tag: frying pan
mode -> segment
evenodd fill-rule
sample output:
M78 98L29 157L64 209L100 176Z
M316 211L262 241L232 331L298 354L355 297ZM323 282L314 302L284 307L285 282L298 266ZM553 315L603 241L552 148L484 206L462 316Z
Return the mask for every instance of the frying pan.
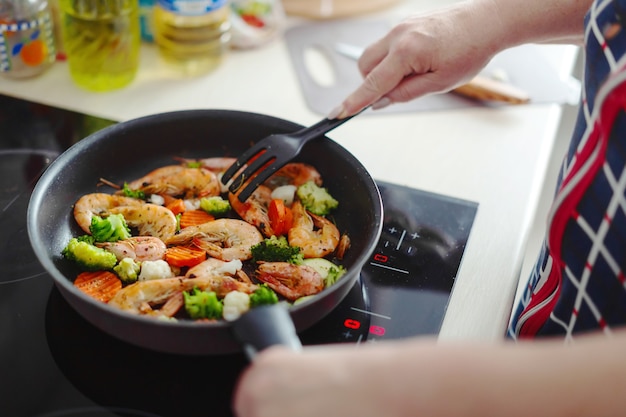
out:
M268 308L254 308L235 322L196 322L180 320L173 322L129 314L88 297L73 286L72 282L78 272L74 266L62 257L61 252L71 237L83 234L74 221L72 207L81 195L99 190L96 185L101 177L120 184L137 178L160 166L177 163L175 157L196 158L236 156L256 141L272 133L292 132L303 127L290 121L254 113L224 110L186 110L148 116L120 123L101 130L74 144L52 163L37 183L31 197L27 216L28 234L36 256L52 277L61 294L76 311L101 330L129 343L167 353L196 355L232 353L244 350L247 354L277 343L297 345L292 336L316 323L336 307L352 288L362 268L377 244L382 229L382 201L376 184L362 164L342 146L328 138L322 138L306 145L298 160L316 166L323 178L325 187L341 202L333 217L340 231L351 237L351 245L342 262L347 271L336 283L308 300L286 309L281 304Z

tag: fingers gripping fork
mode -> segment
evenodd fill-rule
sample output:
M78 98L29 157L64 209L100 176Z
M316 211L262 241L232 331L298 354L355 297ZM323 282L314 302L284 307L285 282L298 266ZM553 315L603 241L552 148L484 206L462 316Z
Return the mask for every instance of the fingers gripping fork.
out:
M229 191L238 195L238 199L244 203L257 187L267 180L270 176L297 156L305 145L311 140L323 137L328 132L339 126L352 118L357 114L343 119L324 119L312 126L288 134L272 134L258 142L242 154L224 173L221 180L223 184L227 184L235 174L239 173L233 180L229 187Z

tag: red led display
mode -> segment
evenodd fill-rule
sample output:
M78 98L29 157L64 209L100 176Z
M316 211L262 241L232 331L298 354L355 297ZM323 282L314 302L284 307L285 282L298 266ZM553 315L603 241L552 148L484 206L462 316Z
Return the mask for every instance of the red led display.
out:
M344 322L344 326L351 329L355 330L360 328L361 324L358 320L350 319L346 319Z
M385 328L380 326L372 325L369 330L370 333L377 336L384 336L385 332Z
M374 255L373 258L375 261L382 262L384 263L388 261L388 256L378 253Z

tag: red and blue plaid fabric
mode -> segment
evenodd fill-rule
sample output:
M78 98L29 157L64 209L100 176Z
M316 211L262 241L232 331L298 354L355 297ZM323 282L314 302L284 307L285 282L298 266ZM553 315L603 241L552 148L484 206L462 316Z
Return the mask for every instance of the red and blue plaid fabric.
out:
M563 163L552 208L549 215L547 233L543 248L519 305L513 315L508 331L508 336L515 339L547 335L561 335L570 342L576 334L592 331L601 331L609 335L612 329L626 324L626 56L626 0L596 0L585 17L585 61L581 104L569 151Z

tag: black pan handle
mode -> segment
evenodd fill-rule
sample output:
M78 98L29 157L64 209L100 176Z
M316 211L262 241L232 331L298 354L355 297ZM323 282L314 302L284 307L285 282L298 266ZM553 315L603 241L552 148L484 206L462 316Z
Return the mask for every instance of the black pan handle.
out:
M278 303L271 305L259 306L251 309L236 320L231 323L235 337L241 342L248 359L253 360L257 353L264 349L274 345L282 345L297 351L302 350L302 345L295 328L287 307L282 303Z

